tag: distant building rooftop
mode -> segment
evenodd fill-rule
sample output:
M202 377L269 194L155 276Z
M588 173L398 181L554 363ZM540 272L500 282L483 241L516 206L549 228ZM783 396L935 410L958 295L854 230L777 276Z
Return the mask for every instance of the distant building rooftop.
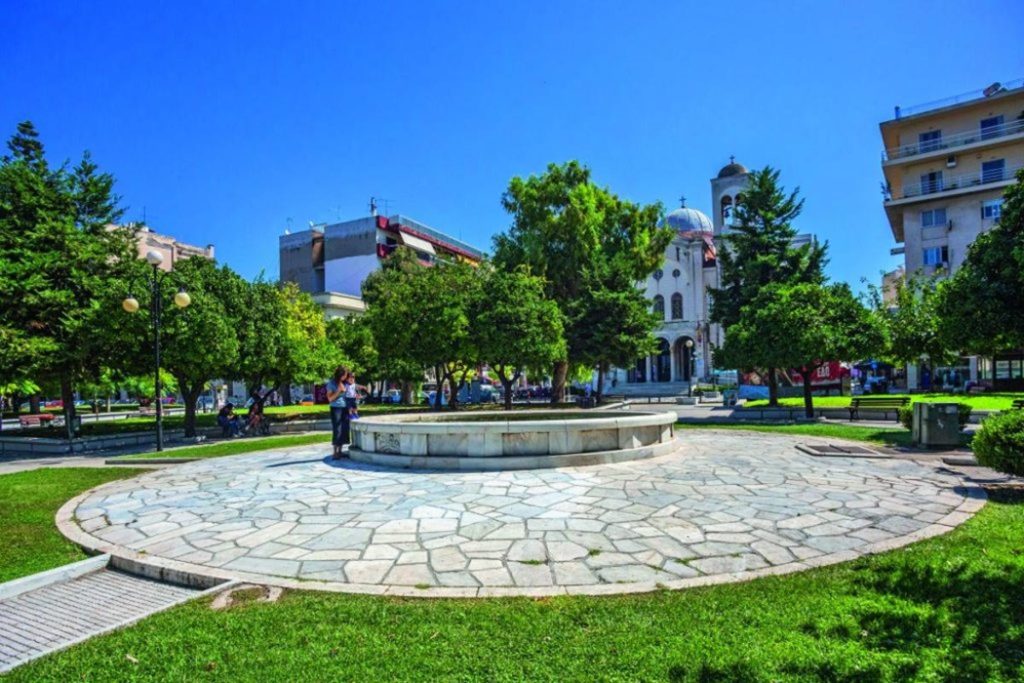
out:
M894 121L976 101L986 99L1024 88L1024 78L1019 78L1004 82L994 82L985 88L971 91L957 95L915 105L908 107L902 107L897 105L894 109Z

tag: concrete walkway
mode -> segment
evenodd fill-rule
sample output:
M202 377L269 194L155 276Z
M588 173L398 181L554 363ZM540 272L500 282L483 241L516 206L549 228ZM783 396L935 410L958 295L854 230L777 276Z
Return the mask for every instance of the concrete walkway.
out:
M328 459L326 447L305 447L188 464L109 484L68 503L57 516L62 532L85 546L163 568L288 587L421 596L474 596L620 593L711 584L802 570L894 548L953 529L984 503L984 493L965 478L941 465L889 458L815 457L795 449L799 443L826 443L805 437L708 429L683 433L679 451L661 458L604 466L489 473L390 470Z
M0 672L6 671L39 657L67 647L95 636L133 623L145 617L201 595L204 590L158 582L106 568L106 558L92 558L85 561L16 581L0 585Z

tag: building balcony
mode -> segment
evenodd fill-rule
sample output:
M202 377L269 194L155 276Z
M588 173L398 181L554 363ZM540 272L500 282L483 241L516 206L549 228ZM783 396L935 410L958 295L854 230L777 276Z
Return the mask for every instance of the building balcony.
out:
M904 162L912 158L917 161L934 156L943 156L955 152L960 152L1018 139L1024 139L1024 118L983 129L979 127L949 135L944 135L939 139L885 149L882 154L883 163Z
M912 200L951 193L964 194L971 192L990 189L1013 181L1016 174L1024 165L1019 165L993 171L978 171L926 181L907 183L903 185L898 196L894 195L889 201Z

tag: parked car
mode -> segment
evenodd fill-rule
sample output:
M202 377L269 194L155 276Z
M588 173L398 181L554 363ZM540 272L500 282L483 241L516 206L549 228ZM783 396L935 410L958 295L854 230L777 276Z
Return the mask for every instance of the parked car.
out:
M433 405L435 401L436 390L427 392L420 392L421 402L426 405ZM448 404L447 396L442 393L441 404L443 406L447 406Z
M402 396L402 392L396 388L386 391L382 399L384 403L398 404L401 403Z
M310 406L314 405L315 401L313 395L308 394L303 396L301 400L299 401L299 405L304 406Z
M214 409L216 403L213 397L209 396L201 396L197 401L196 405L196 409L202 411L209 411Z

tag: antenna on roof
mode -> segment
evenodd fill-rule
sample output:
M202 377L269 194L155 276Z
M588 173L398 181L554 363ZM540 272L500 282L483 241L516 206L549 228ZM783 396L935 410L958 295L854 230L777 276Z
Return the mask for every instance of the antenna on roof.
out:
M376 217L378 213L377 210L376 198L371 195L369 202L369 207L371 217Z

